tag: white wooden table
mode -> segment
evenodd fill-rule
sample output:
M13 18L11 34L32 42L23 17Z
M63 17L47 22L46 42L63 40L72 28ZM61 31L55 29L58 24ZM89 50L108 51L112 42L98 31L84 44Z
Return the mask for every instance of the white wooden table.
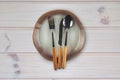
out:
M15 80L13 79L22 80L37 80L35 79L42 80L117 80L115 79L120 80L120 0L52 0L54 1L46 0L0 0L0 80ZM86 44L84 49L79 56L72 60L67 62L67 69L63 70L54 71L52 62L46 60L38 54L38 53L33 44L32 37L33 29L36 22L39 17L46 12L55 9L63 9L71 11L79 17L85 28L87 37Z

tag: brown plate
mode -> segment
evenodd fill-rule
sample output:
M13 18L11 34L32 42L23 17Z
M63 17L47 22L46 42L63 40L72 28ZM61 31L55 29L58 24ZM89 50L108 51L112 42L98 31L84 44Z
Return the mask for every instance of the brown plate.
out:
M67 48L68 46L67 60L72 58L76 56L78 54L79 54L82 49L83 49L85 41L85 30L77 16L72 13L72 12L65 10L52 10L54 11L50 11L42 15L38 20L35 25L33 33L33 39L34 45L39 53L45 58L49 60L52 60L52 46L51 31L49 28L48 23L48 16L53 16L55 20L55 32L54 30L55 38L55 44L57 52L57 56L58 54L58 49L59 45L58 44L59 28L59 24L61 19L67 15L71 15L71 18L72 16L75 22L74 26L73 27L69 29L68 36L68 43ZM63 30L63 48L64 46L64 41L65 37L64 39L65 30Z

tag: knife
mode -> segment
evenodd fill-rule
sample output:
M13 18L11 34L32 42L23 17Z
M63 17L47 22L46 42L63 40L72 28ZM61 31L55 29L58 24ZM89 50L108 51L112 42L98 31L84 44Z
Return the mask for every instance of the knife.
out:
M60 69L62 66L62 54L63 56L62 51L62 38L63 26L63 19L62 19L59 26L59 41L58 39L59 48L58 61L58 68Z

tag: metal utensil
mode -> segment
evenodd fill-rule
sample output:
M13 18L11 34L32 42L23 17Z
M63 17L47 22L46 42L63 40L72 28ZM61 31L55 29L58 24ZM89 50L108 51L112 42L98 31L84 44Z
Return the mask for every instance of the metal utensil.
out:
M54 69L57 70L57 61L56 52L54 40L54 32L53 32L55 28L54 18L51 16L48 17L49 29L51 29L52 33L52 48L53 46L52 51L53 59Z
M62 19L59 26L59 41L58 42L59 46L59 50L58 61L58 68L60 69L62 66L62 54L63 56L62 49L62 38L63 26L63 19Z
M69 28L73 27L74 22L73 18L69 15L65 16L65 18L63 20L63 27L65 28L66 34L65 39L64 50L62 64L62 68L65 68L66 64L67 52L67 40L68 32Z

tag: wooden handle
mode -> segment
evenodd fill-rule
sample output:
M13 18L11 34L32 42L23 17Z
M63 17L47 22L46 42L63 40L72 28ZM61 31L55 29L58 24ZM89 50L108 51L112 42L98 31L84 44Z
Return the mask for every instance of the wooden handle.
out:
M62 47L60 45L59 49L58 62L58 68L60 69L62 65Z
M63 57L62 64L62 68L65 68L66 66L67 53L67 46L65 46L64 49Z
M57 62L56 51L54 47L53 46L52 52L53 50L53 60L54 70L57 70Z

